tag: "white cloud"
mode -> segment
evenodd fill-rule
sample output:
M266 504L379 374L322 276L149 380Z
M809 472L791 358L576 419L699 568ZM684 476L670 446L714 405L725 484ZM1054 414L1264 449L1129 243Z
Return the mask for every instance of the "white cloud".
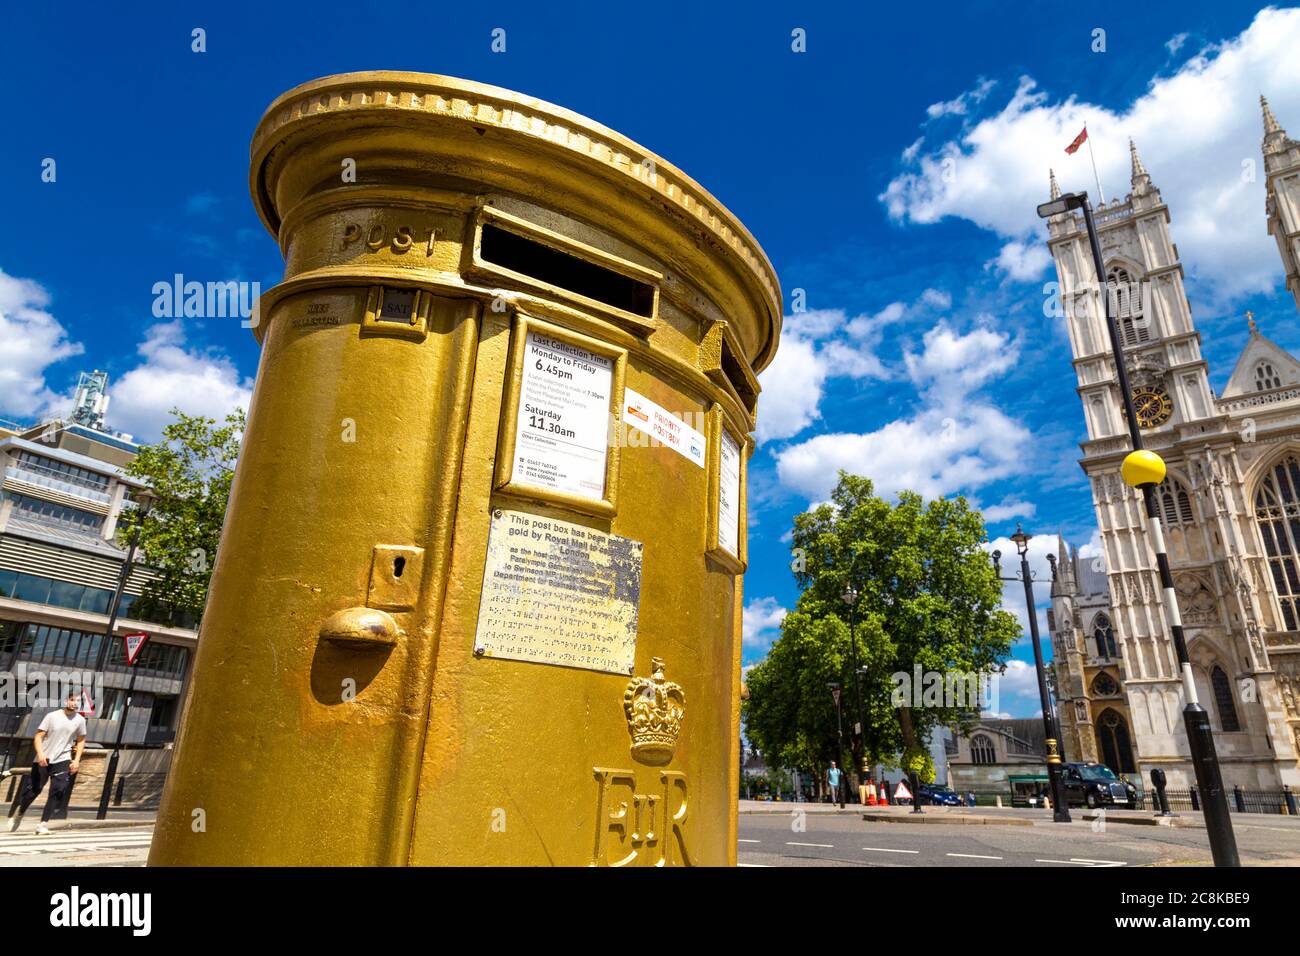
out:
M793 437L820 418L819 408L827 378L890 379L894 374L876 354L887 328L923 310L945 310L951 306L951 296L945 291L927 287L913 305L894 301L873 314L862 314L850 319L843 309L827 309L802 312L785 317L780 344L775 359L759 377L762 388L761 407L756 435L758 443Z
M1094 530L1088 542L1078 547L1078 554L1080 558L1102 559L1096 570L1100 571L1105 571L1104 550L1102 546L1100 534L1098 530Z
M996 84L996 80L982 79L974 89L964 92L952 100L935 103L927 107L927 114L932 120L947 115L963 115L967 113L969 103L978 104L985 99Z
M950 308L952 303L951 294L946 291L930 288L924 290L920 299L921 304L939 310L946 310Z
M997 257L986 264L986 268L995 268L1017 281L1031 281L1041 276L1052 260L1046 246L1039 242L1033 241L1023 242L1011 239L1002 246Z
M966 489L977 488L1018 473L1023 467L1023 450L1033 438L1028 430L988 404L970 403L948 415L943 409L927 409L912 417L893 421L875 431L862 434L828 433L782 449L776 456L778 477L784 485L813 499L829 498L840 469L872 478L878 494L891 496L902 490L911 490L929 498L944 496Z
M1035 503L1019 500L1005 499L998 504L985 507L980 510L986 523L992 523L1004 521L1014 517L1031 518L1037 512Z
M776 355L772 363L760 374L761 406L756 432L757 442L792 437L820 417L819 406L827 373L827 360L817 353L814 343L783 330Z
M1128 138L1135 139L1147 167L1171 210L1173 232L1191 279L1218 303L1234 295L1273 290L1282 278L1275 248L1264 227L1259 93L1266 92L1279 120L1297 130L1300 118L1300 10L1265 9L1242 34L1192 56L1171 75L1153 77L1144 93L1118 113L1071 97L1062 100L1037 89L1034 80L1024 77L1005 108L965 129L961 137L907 162L908 169L891 181L881 196L893 218L929 224L948 216L965 218L1008 239L1043 243L1045 234L1034 208L1047 197L1047 168L1055 168L1063 190L1094 189L1090 162L1083 150L1069 157L1062 151L1087 121L1102 181L1112 195L1122 195L1129 185ZM1244 161L1256 165L1255 182L1243 181ZM956 164L945 170L946 158Z
M775 455L781 483L814 499L829 497L840 469L872 478L878 494L890 496L907 489L931 498L980 487L1019 472L1022 467L1022 450L1032 438L1028 430L993 406L970 399L973 392L1014 363L1019 351L1008 335L981 326L964 335L956 332L944 321L925 334L922 352L904 354L908 375L922 394L924 405L914 416L893 421L874 431L862 434L829 433L784 448Z
M0 412L24 420L41 418L64 411L70 399L52 391L46 386L45 373L49 367L66 358L81 354L85 350L81 344L69 340L66 329L47 309L51 299L45 289L35 281L12 277L0 270Z
M781 623L788 612L773 597L763 597L752 600L745 605L742 612L743 630L743 647L755 649L767 649L775 639Z
M945 322L941 322L923 336L923 350L919 353L906 352L904 359L909 376L919 389L945 405L959 401L1014 364L1019 356L1019 346L1006 334L981 325L967 334L959 334Z
M1180 32L1169 39L1164 45L1171 56L1176 55L1186 42L1189 36L1188 32Z
M248 409L253 381L241 377L232 361L224 355L187 349L181 320L151 325L138 349L144 361L110 384L109 422L113 427L132 433L138 441L152 441L159 437L164 426L171 420L170 409L176 407L189 414L205 416L219 420L237 407Z
M783 317L782 332L798 339L821 339L843 328L846 322L846 317L843 309L820 309L794 313Z

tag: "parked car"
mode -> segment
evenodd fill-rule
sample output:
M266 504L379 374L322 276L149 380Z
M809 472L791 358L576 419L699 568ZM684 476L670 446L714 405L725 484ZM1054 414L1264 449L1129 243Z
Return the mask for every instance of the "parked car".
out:
M947 787L933 784L919 784L919 796L921 804L952 806L958 806L962 805L961 797Z
M1122 780L1105 765L1095 762L1062 764L1062 772L1068 805L1073 806L1085 806L1089 808L1108 806L1122 806L1135 810L1137 802L1137 791L1135 786Z

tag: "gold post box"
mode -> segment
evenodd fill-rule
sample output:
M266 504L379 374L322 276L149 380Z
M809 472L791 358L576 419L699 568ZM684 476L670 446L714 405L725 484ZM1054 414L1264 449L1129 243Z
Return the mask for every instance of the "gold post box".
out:
M286 259L285 281L263 296L255 328L261 361L176 751L150 855L151 865L300 864L722 865L735 863L742 593L746 554L745 480L761 371L780 339L781 301L776 274L752 235L697 182L616 132L564 109L503 89L441 76L374 71L330 77L300 86L274 101L256 130L251 151L251 195Z

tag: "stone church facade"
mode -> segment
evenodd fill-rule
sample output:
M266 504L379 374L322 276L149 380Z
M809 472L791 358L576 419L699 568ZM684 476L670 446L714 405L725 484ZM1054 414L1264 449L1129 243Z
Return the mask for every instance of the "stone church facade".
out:
M1221 395L1214 394L1184 288L1184 270L1170 230L1170 211L1131 143L1132 193L1095 210L1104 261L1133 394L1147 447L1164 457L1169 474L1157 493L1199 700L1209 710L1226 785L1268 790L1300 786L1300 372L1300 362L1265 336L1250 319L1248 341ZM1186 788L1194 781L1183 724L1181 682L1140 495L1120 480L1119 467L1130 445L1091 254L1081 215L1062 214L1047 221L1087 430L1081 463L1090 483L1103 554L1085 559L1060 544L1049 618L1060 721L1067 759L1101 760L1120 773L1165 769L1173 788ZM1266 228L1276 239L1289 292L1300 309L1300 143L1289 138L1261 98L1264 113L1263 166L1266 179Z

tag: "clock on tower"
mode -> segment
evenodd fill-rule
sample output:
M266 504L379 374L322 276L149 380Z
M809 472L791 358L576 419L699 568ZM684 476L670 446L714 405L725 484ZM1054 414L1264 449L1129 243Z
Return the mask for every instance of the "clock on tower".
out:
M1173 410L1173 401L1162 386L1143 386L1134 389L1132 394L1137 418L1140 426L1144 429L1154 428L1165 423L1171 418Z

